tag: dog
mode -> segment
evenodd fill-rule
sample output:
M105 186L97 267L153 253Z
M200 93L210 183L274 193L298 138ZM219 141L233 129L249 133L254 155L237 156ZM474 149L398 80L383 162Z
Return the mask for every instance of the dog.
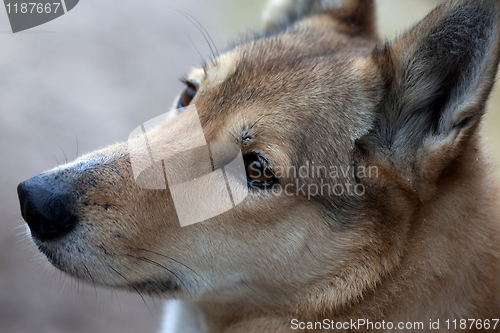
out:
M185 80L186 88L175 104L176 117L133 136L130 140L84 156L18 184L21 212L39 249L55 267L75 277L98 284L167 298L165 332L245 332L414 331L500 331L500 191L481 139L481 120L495 80L500 54L500 2L496 0L447 0L393 43L383 42L377 33L374 0L272 0L265 9L262 32L240 38L226 51L190 72ZM221 172L227 164L215 162L218 152L243 161L234 171ZM212 212L214 203L230 192L232 205L227 210ZM213 182L189 182L214 173ZM214 149L214 143L227 144L229 148ZM178 204L177 195L183 196L183 204Z

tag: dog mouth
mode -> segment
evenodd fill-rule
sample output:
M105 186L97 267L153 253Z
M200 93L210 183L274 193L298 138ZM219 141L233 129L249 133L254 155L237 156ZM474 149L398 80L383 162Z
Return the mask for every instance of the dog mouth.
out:
M181 290L180 285L170 280L145 280L147 281L131 283L125 288L131 291L136 291L141 293L152 294L156 294L169 293Z
M109 283L101 280L98 274L94 274L88 269L96 264L94 263L85 263L78 259L79 264L75 264L75 258L65 258L73 249L61 249L60 245L52 248L50 244L37 240L35 237L34 240L40 252L44 254L52 265L58 269L72 276L95 283L127 290L133 292L137 292L141 294L156 295L164 293L170 293L182 290L180 284L171 279L150 279L142 281L133 281L111 265L109 263L104 265L124 283ZM79 255L83 253L83 249L77 248ZM69 261L73 264L68 264Z

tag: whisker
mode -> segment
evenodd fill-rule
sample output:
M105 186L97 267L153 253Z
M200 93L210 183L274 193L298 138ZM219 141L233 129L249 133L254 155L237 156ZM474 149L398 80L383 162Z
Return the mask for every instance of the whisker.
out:
M188 38L191 42L193 46L196 50L198 54L199 55L202 62L202 63L204 62L204 58L201 54L199 50L194 42L188 34L186 34Z
M58 146L63 153L65 160L66 163L68 163L68 161L67 156L65 152L62 148L62 147L58 145Z
M197 272L185 264L169 256L153 251L141 248L137 248L137 250L138 250L150 253L163 257L179 264L183 266L198 276L204 282L217 294L218 294L215 288L202 276Z
M79 142L78 137L76 132L75 130L76 146L76 151L75 160L78 157L79 153Z
M86 263L83 263L82 262L83 266L87 272L88 275L93 285L95 292L96 296L98 296L97 290L96 286L95 281L88 268L85 264Z
M194 299L189 290L189 289L182 279L174 272L166 267L152 260L147 258L139 257L132 255L128 254L128 256L132 257L139 260L155 265L162 268L166 270L170 273L175 276L184 287L192 299L194 300Z
M24 233L26 226L26 222L23 220L19 220L14 222L15 226L13 228L14 230L18 230L22 229Z
M109 268L114 271L114 272L125 280L139 295L143 301L151 315L154 317L154 316L146 301L144 297L134 284L131 283L126 277L111 266L112 265L107 264L108 268Z
M60 164L57 158L54 154L52 154L56 161L57 165L61 165Z
M111 290L113 295L117 298L116 299L120 312L124 311L122 309L120 300L118 296L117 290L116 288L112 288Z
M193 23L200 33L201 33L208 45L212 54L213 58L217 58L220 55L218 50L213 40L208 32L199 21L194 18L193 16L188 13L181 10L173 9L182 15L192 23ZM214 51L215 48L215 53Z

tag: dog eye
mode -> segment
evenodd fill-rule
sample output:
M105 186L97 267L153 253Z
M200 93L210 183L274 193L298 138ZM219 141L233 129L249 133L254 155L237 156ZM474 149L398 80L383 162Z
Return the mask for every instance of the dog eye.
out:
M186 80L182 80L182 82L186 84L186 88L181 95L178 102L177 108L183 108L189 105L194 97L195 97L197 91L197 87L192 83Z
M251 154L244 157L244 159L248 185L249 184L252 187L256 187L261 189L265 189L273 186L273 185L278 182L271 170L266 166L264 161L255 154Z

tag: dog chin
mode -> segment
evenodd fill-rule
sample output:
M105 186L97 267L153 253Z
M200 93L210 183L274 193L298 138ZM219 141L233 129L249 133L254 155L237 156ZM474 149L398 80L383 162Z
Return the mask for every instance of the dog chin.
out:
M63 239L57 239L49 241L40 241L36 236L31 235L40 252L44 254L52 265L58 269L76 278L95 284L107 287L111 287L151 295L164 295L174 297L170 294L180 292L182 289L180 284L169 278L161 279L151 279L136 281L126 277L110 264L104 263L90 252L82 249L74 242ZM110 276L119 277L109 282L103 273L108 271Z
M36 236L32 235L32 238L39 251L44 254L52 265L58 269L75 277L86 279L88 280L91 275L90 271L86 272L85 265L80 258L84 255L80 249L80 255L76 256L74 254L74 248L72 248L60 240L44 241L40 241ZM79 267L82 266L83 270Z

